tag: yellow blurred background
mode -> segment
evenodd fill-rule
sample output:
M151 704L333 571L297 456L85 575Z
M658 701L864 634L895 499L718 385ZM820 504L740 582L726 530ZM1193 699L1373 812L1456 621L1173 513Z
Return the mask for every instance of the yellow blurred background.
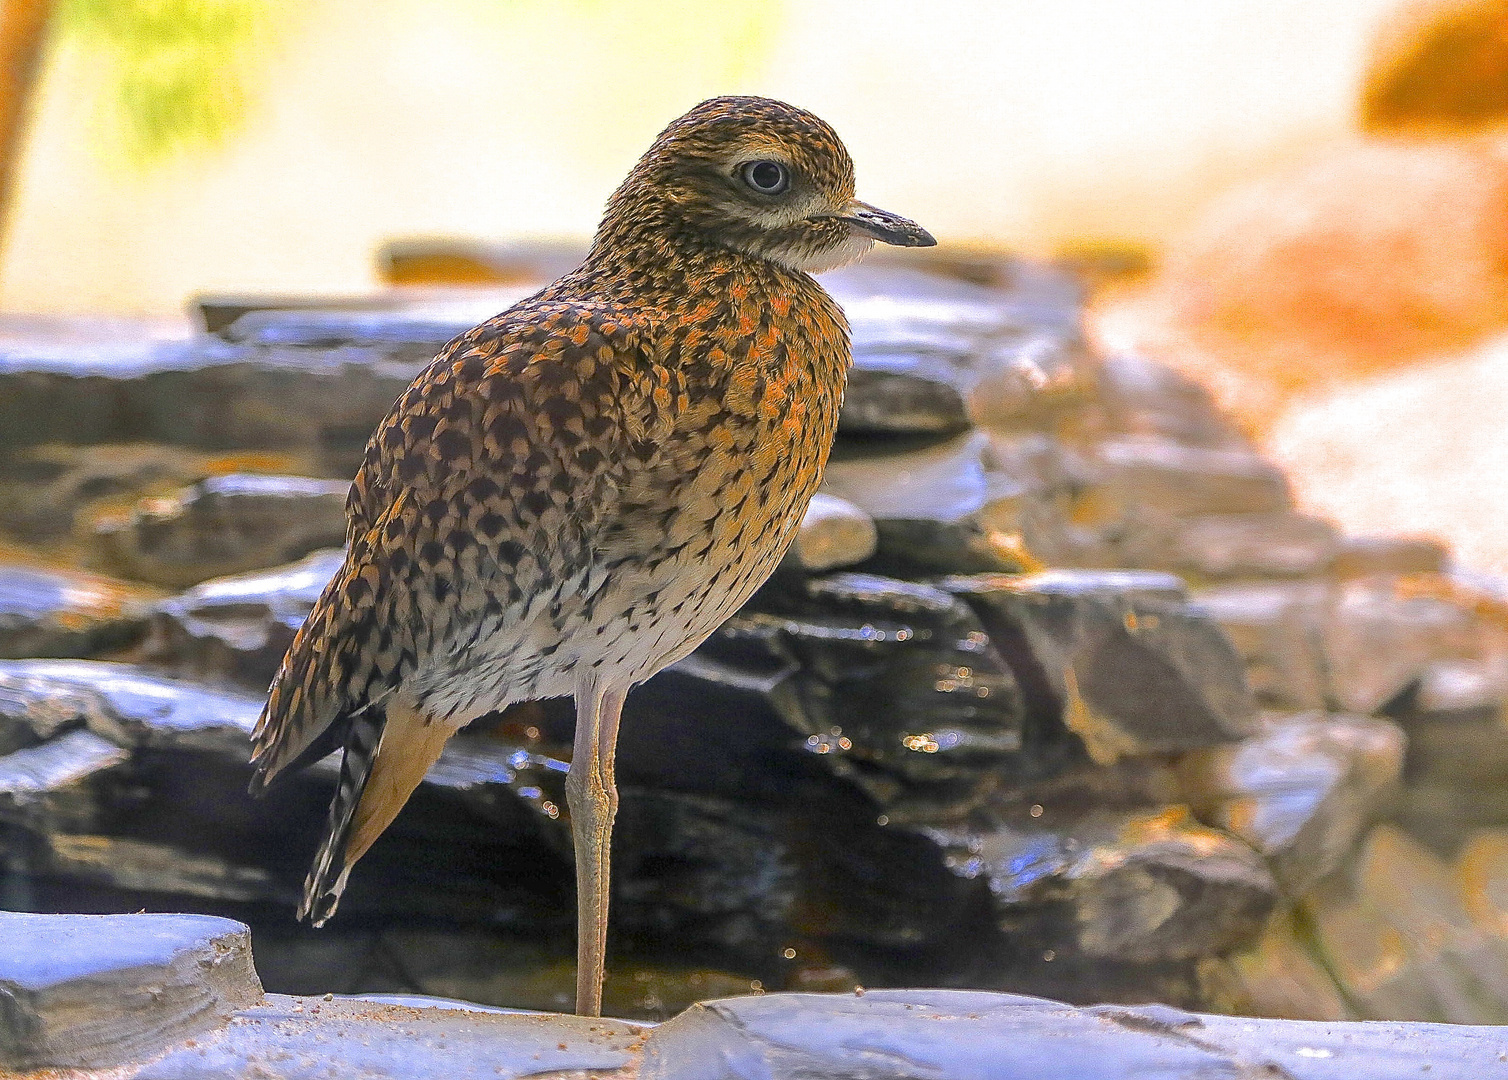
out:
M1391 0L1180 0L926 3L843 0L296 0L134 3L126 6L234 15L207 81L229 120L220 140L187 138L162 148L133 132L122 67L171 67L194 42L167 40L123 54L107 20L79 0L63 4L47 53L0 274L0 306L9 311L177 313L188 295L207 290L350 291L374 286L373 251L390 237L440 234L491 238L590 234L605 197L663 124L701 98L730 91L776 95L812 109L832 122L854 151L862 196L921 219L944 241L981 240L1041 253L1082 241L1161 241L1178 232L1206 199L1241 176L1291 160L1351 129L1365 46Z

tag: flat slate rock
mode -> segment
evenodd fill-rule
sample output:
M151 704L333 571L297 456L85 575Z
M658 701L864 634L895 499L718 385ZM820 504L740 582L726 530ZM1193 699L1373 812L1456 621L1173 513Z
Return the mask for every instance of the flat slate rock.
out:
M0 1038L0 1065L11 1068L68 1067L102 1068L125 1064L226 1022L234 1011L259 1003L263 994L252 963L249 930L243 925L226 919L196 915L38 915L0 911Z
M47 719L65 708L83 716L91 730L119 745L209 751L242 763L249 752L250 735L262 707L262 698L149 675L128 665L82 660L0 661L0 702L17 715Z
M855 996L783 994L721 1000L695 1006L655 1030L645 1044L641 1080L751 1080L770 1077L822 1077L831 1080L987 1080L1398 1080L1479 1080L1508 1075L1508 1033L1501 1028L1395 1023L1328 1023L1198 1015L1163 1006L1077 1008L1026 996L943 990L891 990Z
M416 1080L474 1080L523 1077L632 1077L647 1032L643 1026L614 1020L545 1014L521 1014L438 1007L420 1007L345 999L328 1000L269 995L264 1005L241 1012L216 1038L199 1039L128 1075L133 1080L201 1080L254 1077L264 1080L327 1080L330 1076Z
M90 537L98 563L129 578L171 587L185 587L216 577L284 564L322 548L339 547L345 542L348 482L296 476L230 474L211 477L170 496L142 499L129 514L99 518Z
M13 658L44 656L65 657L88 657L129 645L143 633L153 593L128 584L88 573L0 564L0 657Z

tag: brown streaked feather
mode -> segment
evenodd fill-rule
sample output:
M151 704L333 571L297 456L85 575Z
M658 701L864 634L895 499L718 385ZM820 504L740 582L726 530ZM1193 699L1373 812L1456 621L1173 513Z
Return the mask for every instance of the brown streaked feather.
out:
M669 429L669 411L681 402L676 377L645 348L645 327L617 304L532 299L459 337L418 377L373 435L348 499L351 541L345 564L323 592L284 658L254 735L254 794L321 740L338 717L383 700L422 662L458 612L446 607L478 558L500 579L517 578L518 591L539 590L579 570L590 556L596 524L610 517L629 468L653 458L653 440Z

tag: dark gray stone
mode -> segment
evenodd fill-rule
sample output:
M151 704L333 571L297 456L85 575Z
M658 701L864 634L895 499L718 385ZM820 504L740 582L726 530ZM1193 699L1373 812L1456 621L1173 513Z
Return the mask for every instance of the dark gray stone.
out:
M153 594L147 590L99 576L75 571L39 569L12 565L0 565L0 658L47 657L90 657L125 648L142 636Z
M988 882L998 923L1016 949L1071 961L1079 958L1141 964L1186 960L1228 952L1250 942L1260 932L1278 897L1275 882L1260 858L1247 845L1194 822L1182 808L1095 814L1058 826L1045 814L1040 820L989 829L937 827L925 831L946 848L948 866L959 876Z
M988 434L976 431L939 444L918 446L898 440L880 447L866 446L862 454L840 450L828 464L822 489L855 505L874 518L879 534L878 552L884 566L902 571L982 572L1023 569L1022 541L1023 519L1036 492L1033 484L999 468L993 458Z
M300 477L235 474L209 478L171 497L144 500L126 517L96 521L92 538L98 563L125 576L166 586L187 586L212 578L286 563L321 548L338 547L345 543L347 482Z
M948 578L943 585L977 609L988 634L1000 640L1021 639L1030 650L1035 680L1041 683L1056 719L1080 738L1093 761L1105 765L1123 756L1172 753L1237 739L1250 732L1255 710L1241 660L1213 620L1192 605L1181 602L1182 584L1170 575L1103 571L1057 571L1020 577L1002 575Z
M339 549L318 551L297 562L275 568L208 580L177 596L157 603L143 651L145 660L184 676L229 680L259 692L266 689L300 625L326 585L343 563L344 553Z
M995 291L952 281L943 291L934 286L912 292L850 297L844 305L852 330L854 361L840 419L840 433L852 435L895 434L947 434L965 430L973 419L1009 427L1044 423L1052 408L1083 394L1088 385L1081 371L1088 366L1078 333L1055 332L1020 322Z
M261 698L153 676L127 665L73 660L0 661L0 693L30 711L46 711L60 703L82 711L91 730L120 745L205 751L243 762L249 749L249 737L262 705Z
M41 333L35 339L6 339L0 346L0 444L10 449L48 443L82 444L155 442L205 450L298 450L313 453L326 467L326 475L347 476L353 474L368 436L423 364L411 359L393 359L387 349L362 344L339 348L260 347L207 337L190 341L141 339L112 343L67 341L58 345Z
M1419 681L1434 661L1479 655L1482 623L1475 614L1471 601L1411 589L1399 579L1367 578L1338 583L1330 592L1323 622L1330 700L1336 710L1366 714L1375 713Z
M1222 585L1199 592L1196 604L1218 622L1244 660L1253 693L1262 705L1277 709L1326 709L1329 703L1327 662L1324 641L1324 613L1327 600L1327 586L1316 582L1265 582Z
M226 1024L234 1011L257 1004L263 994L252 963L247 927L226 919L193 915L36 915L0 912L0 1031L0 1064L12 1068L109 1068L148 1057L184 1039Z
M1389 798L1402 770L1405 738L1398 726L1385 720L1351 716L1305 714L1266 719L1259 733L1236 745L1193 752L1180 765L1189 800L1212 822L1247 842L1265 857L1288 895L1298 896L1342 863Z
M1009 768L1022 750L1022 708L1015 677L968 606L936 588L867 574L841 573L804 581L788 591L768 589L742 614L729 621L697 652L660 678L677 698L697 703L698 715L687 715L681 723L705 737L711 717L727 717L723 746L733 747L735 722L746 740L758 729L769 733L759 754L768 769L773 758L797 757L791 768L845 781L893 818L936 815L972 802L1002 766ZM753 760L729 768L727 793L747 792ZM668 706L652 681L637 695L646 707ZM686 755L703 782L710 778L704 750ZM625 734L625 770L636 772L635 735ZM773 727L761 727L741 717L750 713L776 718ZM640 729L657 733L664 725L651 722ZM640 708L630 699L631 717Z
M1155 436L1130 436L1106 440L1095 447L1095 456L1102 473L1102 489L1095 494L1103 503L1103 511L1119 519L1133 517L1139 508L1150 507L1173 518L1205 514L1272 513L1291 509L1292 501L1288 483L1281 470L1249 449L1209 448L1194 446Z
M59 544L70 541L79 532L86 532L94 515L119 513L123 504L144 496L173 490L227 468L225 456L164 445L134 444L82 447L52 443L6 451L0 458L0 530L24 542L43 546L55 555ZM301 472L310 468L310 457L292 453L248 454L246 465L272 471Z

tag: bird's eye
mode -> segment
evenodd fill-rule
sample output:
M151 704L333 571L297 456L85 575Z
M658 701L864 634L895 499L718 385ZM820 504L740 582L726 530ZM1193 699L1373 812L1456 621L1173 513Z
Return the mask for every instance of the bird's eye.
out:
M784 165L773 160L759 160L745 163L740 170L741 177L748 186L762 195L771 196L779 195L786 191L790 183L789 169Z

